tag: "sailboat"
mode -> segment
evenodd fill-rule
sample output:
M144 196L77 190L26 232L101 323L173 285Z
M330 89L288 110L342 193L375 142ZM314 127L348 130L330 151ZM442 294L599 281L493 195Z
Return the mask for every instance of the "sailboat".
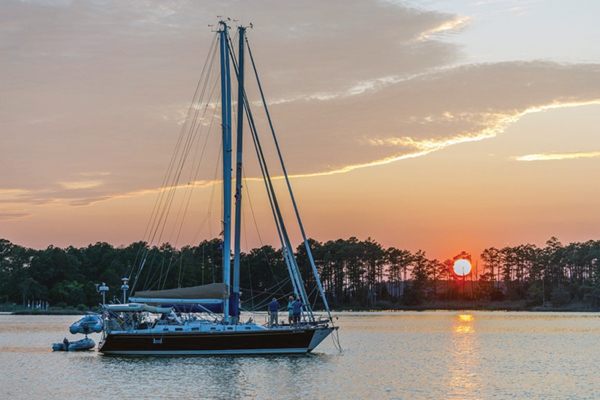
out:
M246 26L237 26L238 47L237 60L230 46L230 28L226 20L220 20L215 30L220 57L223 192L222 219L223 229L222 256L223 282L174 289L137 291L127 299L128 281L123 283L124 300L119 304L108 304L103 300L103 330L98 352L109 355L211 355L268 354L309 354L327 337L339 329L334 323L294 198L287 172L273 131L273 137L295 214L326 315L318 316L312 309L281 213L268 169L258 149L259 163L293 288L293 294L301 304L301 319L293 323L259 324L251 318L245 320L240 311L240 254L242 187L242 144L244 110L256 148L255 127L244 85L245 52L247 47L260 91L264 109L268 110L246 35ZM238 95L235 193L232 193L232 117L231 82L232 76L238 80ZM233 261L232 255L232 200L235 200L235 211L233 247ZM103 284L100 288L103 294L109 289ZM230 73L232 63L235 70L235 74ZM266 112L272 130L270 115Z

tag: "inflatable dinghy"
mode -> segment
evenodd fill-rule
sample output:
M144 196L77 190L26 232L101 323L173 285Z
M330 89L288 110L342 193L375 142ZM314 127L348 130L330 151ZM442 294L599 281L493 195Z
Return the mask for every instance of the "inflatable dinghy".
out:
M95 348L95 342L89 338L85 338L74 342L70 342L65 339L65 341L61 343L55 343L52 347L53 351L76 351L89 350Z
M95 333L100 333L103 329L103 325L101 320L98 315L91 314L86 316L78 321L71 325L69 329L72 334L80 333L84 334Z

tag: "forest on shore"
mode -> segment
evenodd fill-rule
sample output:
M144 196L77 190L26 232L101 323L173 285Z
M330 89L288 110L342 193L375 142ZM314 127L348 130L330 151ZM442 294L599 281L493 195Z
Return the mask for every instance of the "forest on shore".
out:
M351 238L325 242L309 241L330 307L335 310L350 309L488 308L503 309L503 304L510 304L510 309L535 309L539 308L597 310L600 306L600 241L577 242L564 245L553 236L543 247L527 244L513 247L487 248L479 256L479 261L468 276L458 276L453 271L454 261L460 259L472 260L473 256L465 252L443 261L428 258L424 251L413 252L392 247L386 248L372 239L362 240ZM29 249L0 238L0 302L4 309L25 307L42 302L56 309L76 308L83 310L96 307L102 301L96 285L106 283L110 288L107 299L116 302L122 299L122 277L135 278L137 290L183 287L219 282L222 278L221 239L206 240L195 246L187 246L177 249L168 244L152 248L144 242L118 247L101 242L80 248L73 247L61 248L50 246L43 250ZM293 291L282 252L270 246L262 246L241 255L242 308L246 310L264 310L267 299L275 296L283 302ZM311 299L318 310L322 305L318 300L306 250L303 244L296 248L297 259ZM139 269L142 254L146 255L145 268Z

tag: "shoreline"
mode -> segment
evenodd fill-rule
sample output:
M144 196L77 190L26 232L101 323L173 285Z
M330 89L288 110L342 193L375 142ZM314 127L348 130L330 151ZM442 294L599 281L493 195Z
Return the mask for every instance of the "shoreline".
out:
M598 313L600 310L595 310L583 305L574 305L565 307L537 306L528 307L517 304L504 302L497 304L482 304L456 303L443 305L438 303L425 304L414 306L375 306L371 307L359 306L331 307L331 313L346 312L371 312L375 313L379 312L428 311L477 311L522 312L567 312ZM62 310L46 310L42 311L22 310L17 311L1 311L0 315L35 316L48 316L52 315L61 316L70 316L85 315L94 311ZM319 309L314 312L325 312L325 310Z
M21 310L17 311L13 311L3 312L4 314L15 315L31 315L33 316L38 315L42 315L46 316L51 315L62 315L66 316L77 315L85 315L91 311L66 310L45 310L41 311L35 310L37 311L29 310Z
M600 311L592 308L585 304L575 303L564 307L542 306L528 306L522 302L497 302L492 303L484 302L453 302L451 303L427 303L413 306L401 305L395 305L387 303L370 307L362 306L352 306L332 307L331 312L356 311L366 312L371 311L375 312L380 311L507 311L530 312L584 312L595 313Z

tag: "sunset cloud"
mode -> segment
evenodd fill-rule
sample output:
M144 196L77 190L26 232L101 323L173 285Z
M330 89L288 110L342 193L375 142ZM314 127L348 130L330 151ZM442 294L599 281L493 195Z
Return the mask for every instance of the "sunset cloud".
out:
M556 153L534 154L526 155L522 156L514 157L515 160L520 161L542 161L565 160L569 160L587 158L596 158L600 157L600 151L596 151L594 152L584 152L562 153Z

